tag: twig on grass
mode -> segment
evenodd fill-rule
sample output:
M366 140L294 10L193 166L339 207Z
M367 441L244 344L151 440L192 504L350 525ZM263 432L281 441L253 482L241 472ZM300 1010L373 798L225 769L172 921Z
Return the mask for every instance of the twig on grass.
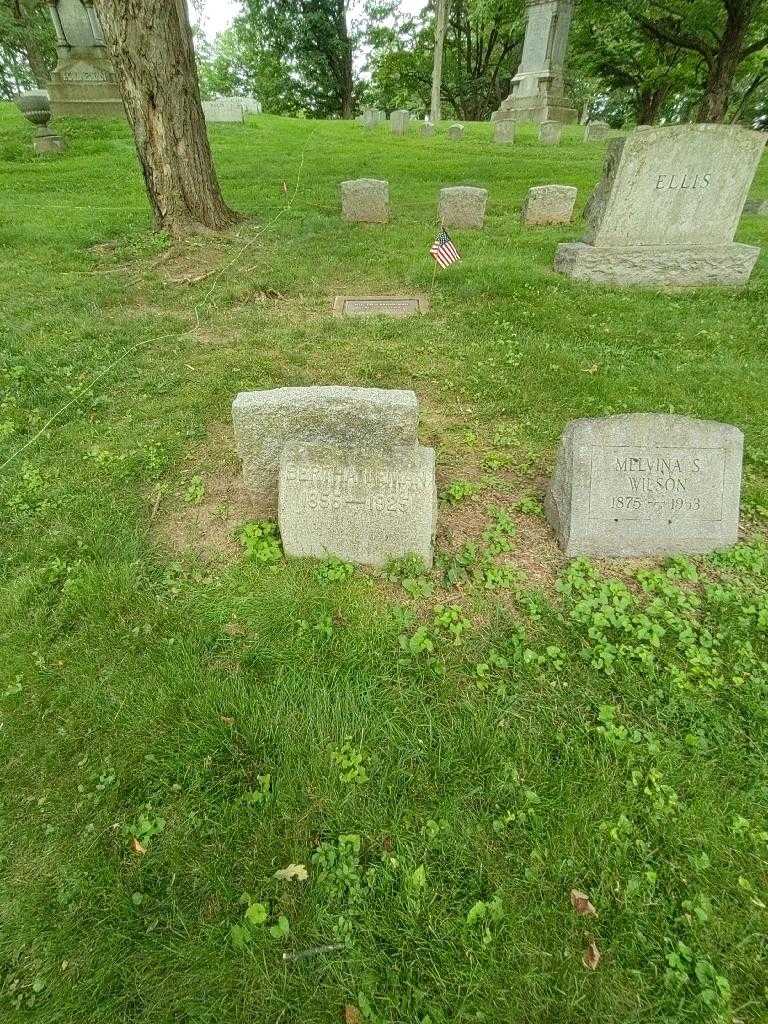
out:
M338 951L344 949L344 944L334 944L322 945L295 952L283 952L282 957L284 962L291 962L308 958L317 955L325 954Z

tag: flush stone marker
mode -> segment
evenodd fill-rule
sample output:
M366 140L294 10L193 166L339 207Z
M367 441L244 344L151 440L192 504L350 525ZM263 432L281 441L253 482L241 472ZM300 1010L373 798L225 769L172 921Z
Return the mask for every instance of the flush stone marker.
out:
M564 431L546 504L547 516L566 554L611 557L707 553L736 544L738 536L743 437L735 426L665 414L633 414L572 421Z
M645 127L636 129L628 138L610 142L602 178L589 201L585 213L587 231L581 242L559 245L553 269L576 279L619 285L636 284L658 286L741 285L747 282L759 254L759 248L732 241L756 170L766 142L765 134L734 125L695 124L661 128Z
M358 564L382 566L392 559L412 554L420 556L428 567L432 564L437 505L434 449L417 446L400 449L380 449L332 444L286 446L281 457L279 488L279 526L284 549L287 556L323 558L333 556Z
M426 313L429 307L427 295L408 296L398 295L388 296L337 296L334 301L334 316L360 317L375 315L379 315L397 318L402 318Z

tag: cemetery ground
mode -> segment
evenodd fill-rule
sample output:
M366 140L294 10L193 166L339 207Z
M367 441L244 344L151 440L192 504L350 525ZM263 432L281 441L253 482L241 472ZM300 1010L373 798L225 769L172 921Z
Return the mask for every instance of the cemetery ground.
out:
M746 289L666 293L581 286L551 272L555 244L580 237L580 226L521 229L517 216L529 185L578 185L577 213L598 178L604 149L569 128L560 147L540 147L530 127L510 146L492 147L489 125L469 126L461 143L345 124L262 118L210 129L224 195L251 219L232 235L173 244L149 231L146 202L127 126L65 121L66 156L41 162L30 155L31 128L10 105L0 106L1 379L0 734L3 831L0 880L0 1020L70 1024L382 1021L656 1024L767 1020L768 784L768 406L766 402L767 252ZM429 574L405 562L374 573L331 561L284 561L270 527L242 527L260 520L239 485L229 408L237 391L307 383L414 388L421 404L420 442L437 447L440 506L436 567ZM540 513L559 435L570 418L632 411L673 411L735 424L746 432L742 544L712 557L624 562L565 561ZM452 233L464 260L434 280L430 257L439 187L467 183L490 189L485 230ZM339 214L338 182L360 176L389 179L393 214L390 225L344 225ZM428 293L430 314L405 320L333 318L335 294ZM768 221L745 215L737 240L768 247ZM763 160L753 193L768 196L768 167Z

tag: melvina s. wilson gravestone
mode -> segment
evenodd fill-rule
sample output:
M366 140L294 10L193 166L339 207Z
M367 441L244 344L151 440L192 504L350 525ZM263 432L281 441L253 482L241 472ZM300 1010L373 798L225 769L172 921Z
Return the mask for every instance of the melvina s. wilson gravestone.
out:
M732 241L765 143L765 135L739 126L696 124L661 128L639 127L630 137L610 142L603 177L589 201L585 214L587 230L582 242L559 245L554 269L574 278L602 283L665 286L691 286L713 284L741 285L749 279L760 249Z
M633 414L571 421L563 436L546 504L548 518L564 551L569 555L634 556L682 553L704 553L735 544L738 534L743 435L735 426L665 414Z

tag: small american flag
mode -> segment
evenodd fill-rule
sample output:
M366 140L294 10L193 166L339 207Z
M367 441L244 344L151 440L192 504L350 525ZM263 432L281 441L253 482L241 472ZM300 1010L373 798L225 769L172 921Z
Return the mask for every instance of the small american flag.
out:
M461 258L455 246L450 237L444 229L442 228L430 250L430 254L440 267L444 269L461 260Z

